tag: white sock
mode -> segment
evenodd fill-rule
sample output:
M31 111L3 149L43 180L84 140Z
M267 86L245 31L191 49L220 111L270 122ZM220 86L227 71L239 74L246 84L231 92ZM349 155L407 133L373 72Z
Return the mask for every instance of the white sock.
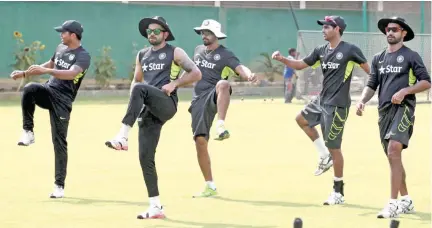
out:
M315 146L319 153L320 158L324 158L329 155L329 152L322 138L323 137L320 137L318 138L313 142Z
M343 181L343 177L339 177L341 178L337 177L332 178L334 179L334 181L338 182L339 181Z
M218 134L222 134L225 130L224 127L221 126L224 126L224 120L218 120L216 124L217 128L217 132Z
M391 204L397 204L397 199L390 199L389 202Z
M401 196L401 199L404 200L411 201L411 199L409 195L404 195L406 196Z
M217 124L218 127L224 125L224 120L219 120L218 119Z
M128 138L128 134L130 129L131 129L131 127L125 124L122 124L122 125L119 132L119 136L126 138Z
M216 190L216 186L214 182L212 181L206 181L207 186L213 190Z
M160 208L161 208L161 204L160 201L159 196L154 196L156 197L150 197L149 199L151 207L152 206L156 206Z

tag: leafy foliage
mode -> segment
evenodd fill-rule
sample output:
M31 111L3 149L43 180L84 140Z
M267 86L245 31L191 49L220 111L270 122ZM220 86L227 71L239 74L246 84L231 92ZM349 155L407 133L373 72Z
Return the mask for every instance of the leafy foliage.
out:
M285 66L279 63L273 63L276 62L272 59L270 54L266 53L262 52L264 53L260 53L260 57L261 55L263 58L263 60L258 60L258 62L262 63L264 67L264 71L263 71L265 74L267 79L271 82L273 82L275 78L274 79L275 74L279 74L282 75L283 73L284 67Z
M15 51L13 52L14 63L10 65L12 66L13 70L21 70L25 71L32 65L37 64L41 52L45 49L45 45L38 41L34 41L29 44L25 43L22 33L18 31L14 31L13 35L16 41ZM37 81L37 76L22 78L19 86L18 91L26 84L31 81Z
M114 62L111 56L111 47L109 46L103 46L101 50L101 54L95 58L94 64L95 68L94 69L95 79L97 84L103 87L105 87L109 86L109 83L112 78L116 77L116 67Z

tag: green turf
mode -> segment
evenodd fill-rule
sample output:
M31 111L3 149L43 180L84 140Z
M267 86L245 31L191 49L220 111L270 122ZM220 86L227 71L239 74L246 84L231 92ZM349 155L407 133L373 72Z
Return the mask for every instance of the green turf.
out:
M346 205L329 207L321 205L330 192L332 185L332 170L319 177L312 176L317 160L317 153L308 138L299 129L294 120L302 105L286 105L280 100L269 102L248 99L244 101L232 100L226 123L232 138L221 142L210 140L213 171L220 196L212 199L192 199L192 195L203 189L204 181L200 173L190 127L189 102L180 103L177 115L164 126L157 154L157 168L159 176L161 200L164 205L168 219L153 221L136 220L136 215L145 210L148 204L147 194L139 164L137 146L137 128L132 128L128 152L113 151L105 147L104 142L116 135L127 104L75 104L69 129L69 161L66 191L66 198L53 200L48 198L54 182L54 163L48 113L38 108L35 115L36 143L28 147L16 147L21 130L21 109L17 105L0 107L2 149L0 155L0 227L15 228L39 227L48 228L93 228L98 226L106 228L179 227L202 228L248 228L292 227L294 217L303 217L305 228L325 228L344 227L374 228L388 227L389 220L376 220L376 214L389 199L389 167L378 138L377 111L375 106L368 106L363 117L356 116L353 107L346 126L343 144L345 157ZM419 105L417 109L415 129L409 148L403 153L404 165L407 171L410 195L414 200L417 212L413 215L402 215L400 228L415 228L430 227L431 158L430 105Z

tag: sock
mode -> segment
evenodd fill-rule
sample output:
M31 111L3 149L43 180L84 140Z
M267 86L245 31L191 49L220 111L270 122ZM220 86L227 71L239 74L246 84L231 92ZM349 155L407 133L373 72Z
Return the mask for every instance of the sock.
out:
M225 130L222 126L224 126L224 120L218 120L216 124L217 128L217 132L218 134L222 134Z
M122 126L119 133L119 136L126 138L128 138L128 134L130 129L131 129L131 127L125 124L122 124Z
M315 146L319 153L320 158L324 158L329 155L329 152L322 138L323 137L320 137L318 138L313 142Z
M335 177L333 178L335 182L343 181L343 177Z
M389 202L391 204L397 204L397 199L390 199Z
M151 207L152 206L156 206L160 208L161 208L161 204L160 201L159 196L154 196L156 197L151 197L149 198L150 202Z
M406 196L401 196L401 198L402 200L411 201L411 199L409 195L404 195Z
M213 190L216 190L216 186L214 182L212 181L206 181L207 186Z

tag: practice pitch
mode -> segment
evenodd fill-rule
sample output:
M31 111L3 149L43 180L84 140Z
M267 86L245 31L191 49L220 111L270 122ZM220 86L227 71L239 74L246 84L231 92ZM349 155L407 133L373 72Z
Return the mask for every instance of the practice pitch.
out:
M148 198L138 160L137 125L131 131L128 153L109 150L103 143L119 130L127 104L100 104L96 102L77 102L74 106L69 127L69 160L64 199L50 199L49 194L54 186L54 155L51 137L48 112L37 107L35 115L35 143L28 147L17 147L22 125L21 108L17 105L0 106L1 120L0 187L0 227L11 228L31 227L56 228L92 228L99 226L106 228L156 227L161 228L181 227L200 228L259 228L292 227L294 218L301 217L305 228L360 227L389 227L390 220L377 220L376 215L388 201L390 192L389 166L379 140L377 106L367 106L363 117L356 116L353 102L346 126L342 144L345 161L345 206L322 206L332 189L332 170L318 177L313 175L319 157L313 145L295 122L295 116L304 106L297 104L283 104L282 100L245 99L231 101L225 125L231 134L231 138L222 142L212 140L215 132L212 128L209 146L212 160L213 173L219 194L216 198L191 198L194 194L202 190L205 184L199 169L191 128L191 118L187 110L190 102L180 102L177 114L163 129L156 156L162 205L165 205L166 220L137 220L136 215L147 208ZM431 157L431 113L430 104L418 104L416 111L416 121L410 147L403 152L409 192L414 201L416 214L401 216L400 227L430 227Z

